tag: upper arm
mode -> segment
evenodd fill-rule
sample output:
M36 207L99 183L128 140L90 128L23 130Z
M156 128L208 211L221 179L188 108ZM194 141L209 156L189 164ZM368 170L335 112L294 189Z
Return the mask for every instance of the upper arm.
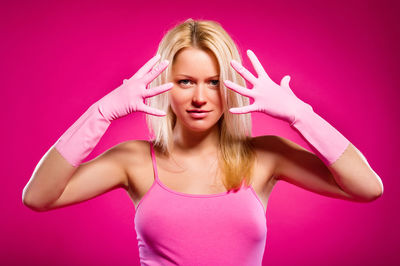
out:
M274 176L276 180L282 180L297 186L315 193L330 197L353 201L357 200L351 195L342 190L340 186L336 182L332 174L326 165L314 154L297 144L289 140L279 136L262 136L258 137L258 141L275 156L275 163Z
M131 151L128 143L124 142L114 146L95 158L87 162L80 164L68 182L63 192L60 197L46 208L46 210L58 208L82 202L90 199L115 189L120 188L128 189L128 179L124 165L124 162Z

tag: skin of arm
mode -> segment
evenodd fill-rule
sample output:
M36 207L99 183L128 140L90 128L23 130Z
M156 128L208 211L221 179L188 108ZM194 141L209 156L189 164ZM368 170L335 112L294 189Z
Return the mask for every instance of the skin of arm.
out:
M77 167L72 166L68 161L64 159L58 151L52 146L40 160L36 166L30 179L23 190L22 197L23 204L35 210L40 211L48 204L58 199L61 195L70 179L76 171Z
M370 166L362 153L351 143L350 144L338 160L328 167L339 186L350 195L369 201L375 200L383 194L383 184L380 178Z
M116 188L122 188L129 189L128 180L124 165L124 158L136 151L132 148L135 144L129 144L128 150L128 143L120 143L90 161L81 164L77 167L74 167L67 162L56 149L52 148L45 154L36 167L31 178L23 190L22 200L25 205L35 211L46 211L82 202L95 197Z
M284 180L301 187L324 195L357 201L372 201L383 194L383 184L378 175L372 170L364 156L338 131L314 111L310 105L304 102L295 95L289 86L290 76L284 76L279 85L272 81L256 56L250 49L246 51L258 75L257 78L237 61L231 59L231 66L254 87L250 90L228 80L224 81L225 86L243 95L255 99L251 105L240 107L230 108L231 113L241 114L251 112L261 112L279 119L289 122L291 126L297 130L316 152L315 154L310 152L293 142L280 137L269 143L277 157L276 178ZM267 147L265 138L261 138L261 146Z
M23 190L22 197L23 203L32 209L40 211L71 204L83 201L117 187L128 187L128 180L126 172L122 164L125 159L121 154L126 156L126 151L121 144L108 150L90 162L81 163L92 151L108 128L112 121L138 111L158 116L164 116L165 112L151 107L144 104L144 99L164 92L172 88L173 83L164 84L147 90L147 85L162 72L169 64L168 59L156 64L162 55L156 54L130 78L124 80L122 85L113 90L89 107L67 130L41 159L35 169L31 178Z
M359 202L370 202L380 197L383 192L383 186L379 177L371 168L361 153L350 143L341 156L332 165L328 166L316 155L297 144L289 140L279 136L259 136L257 141L261 147L267 147L276 157L276 164L274 174L275 179L285 181L310 191L330 197Z

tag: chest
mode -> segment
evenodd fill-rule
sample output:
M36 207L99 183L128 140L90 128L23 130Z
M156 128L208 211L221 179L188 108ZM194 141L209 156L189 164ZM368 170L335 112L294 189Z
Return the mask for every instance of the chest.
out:
M133 165L128 169L128 173L130 186L129 195L136 207L152 186L157 174L159 182L168 189L174 192L189 194L206 195L227 192L223 184L221 172L216 160L206 158L203 160L190 163L172 163L162 158L156 157L155 170L150 156L143 161L140 167ZM274 185L274 181L272 178L272 165L262 164L256 161L253 172L251 185L256 193L258 198L263 206L265 214L267 207L268 199Z
M152 252L163 255L155 260L163 265L170 265L171 260L176 265L192 265L195 260L197 265L236 265L239 260L247 265L261 265L261 261L266 239L266 217L262 210L260 205L250 189L243 189L236 193L231 193L220 196L184 196L170 192L159 186L153 186L149 196L141 202L135 213L135 227L138 237L141 258ZM170 254L175 257L163 262L162 260ZM249 261L255 258L260 258L257 262ZM169 252L165 252L167 246Z

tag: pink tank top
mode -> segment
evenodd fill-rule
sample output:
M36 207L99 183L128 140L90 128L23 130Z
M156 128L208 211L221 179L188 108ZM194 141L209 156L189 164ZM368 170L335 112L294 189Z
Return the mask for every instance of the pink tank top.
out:
M152 142L150 148L155 180L150 188L140 201L136 209L134 221L137 235L140 261L141 265L183 265L187 266L194 265L198 266L207 265L222 265L226 266L233 265L262 265L262 261L266 242L267 231L266 218L263 205L252 186L246 187L242 184L241 188L237 191L233 190L216 194L190 194L174 191L165 186L158 177L155 157Z

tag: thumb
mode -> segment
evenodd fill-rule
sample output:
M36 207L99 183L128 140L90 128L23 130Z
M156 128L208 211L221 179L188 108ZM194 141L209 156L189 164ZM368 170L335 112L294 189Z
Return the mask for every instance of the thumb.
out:
M280 83L280 86L288 93L292 95L294 95L294 94L290 88L289 85L290 79L291 79L289 75L287 75L283 77Z

